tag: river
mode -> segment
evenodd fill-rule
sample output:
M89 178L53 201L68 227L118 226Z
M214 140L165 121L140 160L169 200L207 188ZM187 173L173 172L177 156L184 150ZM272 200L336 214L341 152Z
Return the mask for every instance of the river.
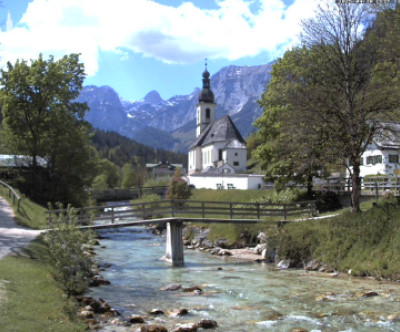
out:
M90 289L86 295L106 300L110 305L121 313L123 321L133 314L145 316L148 322L162 324L172 329L177 323L196 322L202 319L211 319L217 321L220 326L212 331L248 332L253 331L290 331L295 328L302 328L310 331L400 331L400 321L393 322L389 316L397 313L400 320L400 284L348 277L333 278L310 272L295 270L276 271L273 265L239 260L231 258L219 258L204 252L185 249L185 267L172 267L169 263L158 260L165 254L165 238L153 235L150 230L140 227L104 230L98 232L103 237L96 251L96 258L101 266L107 267L102 273L103 277L110 281L111 285ZM182 308L189 310L189 314L178 318L172 318L165 315L153 317L147 313L155 307L166 312L171 309ZM159 291L168 284L180 284L184 287L199 286L203 291L201 295L179 291ZM105 327L102 331L132 331L131 327Z

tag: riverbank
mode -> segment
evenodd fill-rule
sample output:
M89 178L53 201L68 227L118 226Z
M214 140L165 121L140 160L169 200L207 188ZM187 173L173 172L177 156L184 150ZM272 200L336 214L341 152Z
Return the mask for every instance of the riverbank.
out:
M374 332L381 331L394 331L399 328L398 301L400 301L400 287L398 283L379 282L365 278L359 279L347 274L341 274L334 276L330 273L324 273L294 269L278 270L274 264L253 261L253 249L224 249L233 252L227 256L212 255L209 249L185 250L185 266L178 268L158 259L165 253L165 238L153 235L151 230L137 227L101 232L100 246L96 250L96 256L104 278L110 281L110 285L91 288L85 296L96 298L101 298L122 315L106 319L105 325L101 325L102 331L133 331L153 325L162 325L165 331L173 331L183 324L197 324L203 319L214 320L219 325L212 331L264 331L268 329L279 331L293 331L298 328L304 331L321 330L325 331L358 330Z
M76 314L75 301L66 297L64 292L60 289L59 284L55 281L51 272L51 267L48 263L48 248L38 237L42 231L29 229L16 224L15 219L15 212L8 202L0 196L0 309L2 313L0 317L0 326L2 331L58 331L65 332L85 330L85 325L75 318ZM36 215L27 207L34 203L26 201L20 218ZM43 220L30 220L35 225L42 225ZM43 210L39 206L33 210Z

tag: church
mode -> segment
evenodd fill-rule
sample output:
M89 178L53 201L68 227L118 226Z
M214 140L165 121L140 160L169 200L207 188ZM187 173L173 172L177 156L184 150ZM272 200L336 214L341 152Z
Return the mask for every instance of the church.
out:
M207 69L207 64L205 70L202 75L203 86L198 98L199 102L197 106L197 116L196 139L189 148L188 165L188 171L189 175L200 174L233 174L245 171L247 167L247 152L246 143L235 125L229 115L216 120L216 104L214 100L214 96L210 86L210 74Z

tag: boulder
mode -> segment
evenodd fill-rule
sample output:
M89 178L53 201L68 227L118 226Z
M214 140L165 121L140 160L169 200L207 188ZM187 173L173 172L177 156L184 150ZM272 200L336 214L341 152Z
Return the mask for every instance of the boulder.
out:
M262 244L258 244L254 249L257 254L261 254L263 250L267 249L267 244L265 243L260 243Z
M261 232L257 235L257 238L258 242L262 243L266 243L268 239L267 235L265 233Z
M201 243L201 247L205 249L213 248L213 245L211 241L207 239L203 239Z
M156 309L152 309L148 312L152 315L164 315L164 311L163 311L159 309L155 308Z
M210 250L210 253L213 255L219 255L219 254L222 249L218 247L216 248L214 248Z
M83 310L78 313L78 316L84 319L89 319L94 318L94 314L93 311Z
M101 314L107 312L111 310L111 306L105 301L101 299L97 299L99 300L93 300L89 305L94 309L92 310L96 313L100 313Z
M369 292L362 294L361 298L362 297L363 298L367 298L379 296L379 294L377 292L373 291L369 291Z
M182 316L187 315L189 311L187 309L183 308L178 308L180 309L175 309L168 311L168 316L173 317L178 317Z
M398 313L394 313L387 316L387 319L392 322L400 322L400 312L396 312Z
M202 292L203 290L198 286L193 286L191 287L183 288L181 289L185 292L191 292L198 291Z
M218 327L218 326L217 322L213 320L203 319L198 323L198 327L205 329L209 329Z
M220 256L231 256L232 254L229 250L225 249L221 249L218 254Z
M133 324L138 324L145 323L145 319L141 316L137 315L132 315L129 319L128 321Z
M322 263L317 260L313 260L309 262L308 262L305 267L305 270L312 271L317 271L322 267Z
M98 276L94 276L96 277L91 278L89 282L89 287L97 287L101 285L110 285L110 281L107 280Z
M197 324L193 323L187 323L185 324L178 324L175 328L170 331L172 332L194 332L198 330Z
M276 267L279 269L288 269L290 266L290 259L286 260L283 260L279 261Z
M168 332L168 330L165 326L154 324L151 324L142 326L141 325L140 332Z
M215 247L219 247L225 249L230 247L229 242L228 240L224 238L219 238L221 239L217 239L214 244Z
M162 291L176 291L180 289L181 289L181 285L179 284L171 284L169 285L168 285L160 289Z

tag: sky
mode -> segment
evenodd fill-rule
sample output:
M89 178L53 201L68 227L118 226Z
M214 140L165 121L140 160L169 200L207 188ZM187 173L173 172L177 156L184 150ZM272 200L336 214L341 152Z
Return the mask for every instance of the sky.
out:
M41 52L46 59L51 54L57 59L66 54L81 53L80 59L85 65L86 78L84 85L110 85L124 100L139 100L152 90L157 90L165 101L173 96L190 94L196 87L201 87L201 76L206 58L211 75L228 65L258 65L268 63L283 55L284 51L298 44L301 20L312 17L319 0L111 0L0 0L0 67L4 67L7 62L15 63L16 59L36 59Z

